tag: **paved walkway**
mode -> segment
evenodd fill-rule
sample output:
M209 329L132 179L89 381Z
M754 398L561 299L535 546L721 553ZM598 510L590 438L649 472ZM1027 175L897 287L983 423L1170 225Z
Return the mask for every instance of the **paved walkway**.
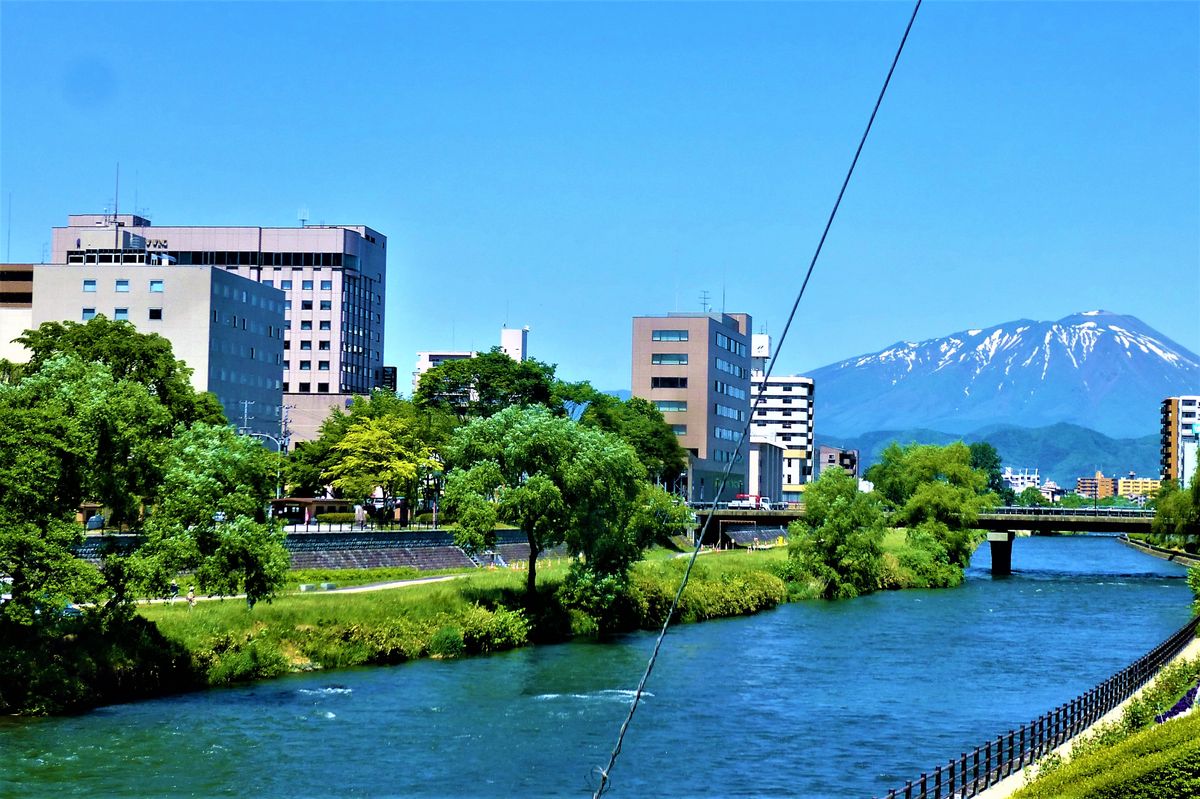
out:
M440 575L428 577L375 583L324 590L318 590L303 592L297 591L279 595L281 596L318 596L360 593L397 589L419 585L454 580L471 576L478 572L465 572L460 574ZM196 595L196 602L246 599L245 593L233 595L215 596ZM187 603L186 596L182 595L177 598L139 600L137 604L160 604Z

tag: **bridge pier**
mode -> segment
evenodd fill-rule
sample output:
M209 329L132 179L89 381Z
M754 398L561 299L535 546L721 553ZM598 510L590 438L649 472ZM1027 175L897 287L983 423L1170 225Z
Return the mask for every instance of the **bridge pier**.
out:
M1011 574L1012 543L1015 537L1015 533L1011 531L994 531L988 533L988 540L990 547L992 564L991 569L993 576L1006 576Z

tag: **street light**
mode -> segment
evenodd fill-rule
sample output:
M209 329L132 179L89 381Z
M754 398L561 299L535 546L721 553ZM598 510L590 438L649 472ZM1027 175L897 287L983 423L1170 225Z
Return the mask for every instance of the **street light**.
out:
M276 499L281 498L281 473L283 442L274 436L269 434L258 432L249 432L247 435L271 440L276 444L278 457L277 462L277 476Z

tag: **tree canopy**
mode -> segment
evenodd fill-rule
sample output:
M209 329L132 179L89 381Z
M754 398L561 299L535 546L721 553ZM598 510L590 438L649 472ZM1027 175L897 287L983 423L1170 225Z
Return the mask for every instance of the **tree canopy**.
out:
M420 408L440 408L453 413L462 421L472 418L489 417L510 406L553 405L556 367L533 359L517 362L497 347L473 357L445 362L422 374L413 399Z
M793 522L789 529L789 557L820 583L821 596L828 599L850 598L879 588L882 567L882 541L885 530L885 517L878 498L872 493L859 493L857 480L842 469L826 469L805 491L805 514L802 521Z
M593 427L618 436L632 446L651 480L668 485L687 470L687 452L681 447L675 434L655 405L644 398L632 397L624 401L593 389L586 383L586 390L575 390L574 398L587 404L578 420L585 426Z
M632 524L636 501L645 486L645 471L632 448L618 437L576 423L539 406L511 407L472 421L457 432L445 452L452 469L447 476L445 501L458 518L457 543L475 551L494 544L494 527L497 519L519 525L526 535L531 551L526 585L531 596L535 593L537 555L541 550L565 543L571 553L585 557L589 567L601 574L623 574L641 554L648 524Z
M192 369L175 357L169 340L155 333L140 333L130 322L109 320L102 314L84 323L71 321L42 323L38 328L27 331L15 340L30 350L30 359L25 368L26 375L40 371L46 363L58 355L73 354L85 362L99 362L108 366L115 380L140 384L150 391L167 410L173 422L187 424L196 421L218 424L227 422L220 404L212 394L195 392L190 382Z

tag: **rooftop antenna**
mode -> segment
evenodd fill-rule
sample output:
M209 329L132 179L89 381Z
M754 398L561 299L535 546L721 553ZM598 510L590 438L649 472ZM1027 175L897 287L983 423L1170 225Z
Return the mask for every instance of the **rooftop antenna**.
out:
M118 219L119 199L119 161L116 166L115 187L114 193L113 212L114 240L114 251L120 251L120 236Z
M43 242L42 247L41 263L46 263L48 258L49 244L48 242Z
M12 193L10 190L8 197L7 233L6 254L5 262L11 263L11 244L12 222Z
M708 313L710 308L710 292L707 290L701 290L700 295L701 309L703 313Z
M298 210L298 217L301 227L303 227L306 225L309 218L309 211L307 207L303 207Z

